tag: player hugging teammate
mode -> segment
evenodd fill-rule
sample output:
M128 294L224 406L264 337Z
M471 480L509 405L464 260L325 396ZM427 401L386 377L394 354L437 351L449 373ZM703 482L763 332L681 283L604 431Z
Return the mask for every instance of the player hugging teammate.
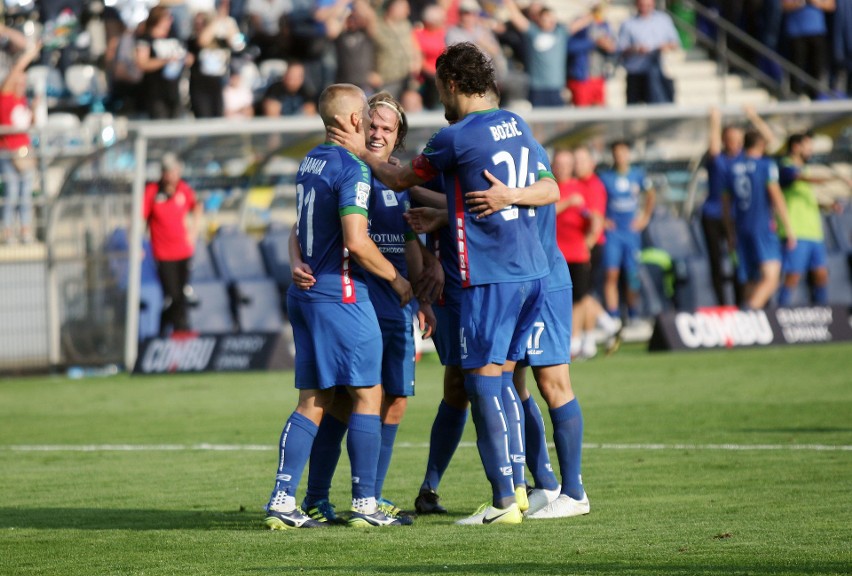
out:
M390 443L402 413L397 400L409 396L408 375L401 376L402 389L389 389L385 381L395 380L392 370L381 369L376 313L390 313L389 294L404 305L410 294L402 263L386 260L367 234L367 220L389 226L387 235L373 237L405 239L408 271L424 300L435 296L435 273L421 274L425 257L419 243L398 223L384 219L385 209L407 203L404 190L430 182L444 196L445 216L455 242L440 253L456 252L442 259L448 280L440 300L445 305L437 331L443 337L441 360L458 374L444 390L454 397L451 441L429 452L439 454L444 470L458 443L469 399L479 452L492 492L492 500L458 524L520 524L525 511L530 518L562 517L588 513L589 506L580 475L582 415L569 383L571 282L564 259L556 248L553 206L559 195L546 155L521 117L497 107L493 66L474 44L464 43L447 48L437 62L437 89L451 125L437 132L410 165L388 163L389 155L376 153L389 143L372 137L380 107L391 124L404 125L402 110L391 101L372 109L371 137L366 140L356 100L364 96L347 87L324 93L320 108L330 141L310 153L344 161L325 176L298 175L299 215L291 248L296 284L288 296L297 348L296 384L301 398L282 435L279 468L265 523L272 528L327 526L337 518L327 499L331 476L327 469L308 490L304 512L296 506L294 492L309 454L325 469L339 454L347 413L353 494L350 526L381 526L411 523L395 506L381 500L381 479L390 460L378 457L387 434ZM562 476L561 488L550 467L541 416L523 385L523 369L512 379L519 360L530 364L550 411ZM392 348L405 340L403 324L410 311L385 319L394 327ZM528 488L523 473L527 445L535 456L531 465L536 488ZM338 407L333 390L342 385L348 386L351 407ZM423 483L435 506L420 512L441 512L434 489ZM367 283L361 280L362 269L378 278ZM342 322L358 310L358 316L343 329ZM362 298L368 287L375 308ZM321 459L315 454L322 444L327 451ZM379 381L386 385L383 403ZM377 302L373 292L385 294Z

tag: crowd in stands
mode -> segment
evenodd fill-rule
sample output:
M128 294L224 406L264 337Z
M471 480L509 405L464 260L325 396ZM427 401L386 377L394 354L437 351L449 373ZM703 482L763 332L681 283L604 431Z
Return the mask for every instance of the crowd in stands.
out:
M605 80L620 65L627 73L627 104L674 102L674 83L664 75L660 55L681 48L681 39L671 17L653 0L635 0L634 13L617 28L608 21L607 2L600 0L563 0L571 6L531 0L170 0L48 1L6 3L0 24L0 77L5 77L17 55L39 38L45 43L37 63L63 71L76 62L96 65L106 79L104 94L85 105L136 118L217 117L316 114L316 99L323 87L333 82L351 82L371 94L383 88L402 101L409 112L441 109L433 81L436 56L448 45L471 40L488 53L496 65L503 102L528 100L533 106L606 105ZM747 2L700 0L768 46L779 51L819 80L852 83L852 2L831 0L754 0ZM773 63L748 52L747 48L733 41L730 46L773 74ZM793 90L814 98L824 95L795 81ZM697 27L714 35L713 24L698 18ZM670 0L670 7L677 13L679 0Z
M0 83L28 48L41 43L42 49L30 66L28 88L30 103L44 85L35 80L35 67L50 71L46 88L50 110L84 113L101 109L133 118L282 116L316 114L316 99L323 87L333 82L353 82L370 94L384 88L400 99L408 112L441 109L433 79L436 56L449 44L471 40L493 57L504 102L529 101L533 106L606 105L605 80L618 65L626 71L627 104L673 101L675 85L662 71L661 54L680 49L682 36L656 0L631 0L633 16L616 25L610 21L614 9L601 0L376 0L45 0L0 3ZM812 75L835 86L852 80L852 2L833 0L699 0L703 4L802 66ZM62 75L79 63L95 65L104 79L101 95L61 99L50 77L71 85ZM731 38L729 46L772 74L773 63L749 52L748 48ZM814 98L825 96L793 79L793 89ZM684 0L668 0L673 14L683 14ZM695 26L714 35L713 23L699 18Z

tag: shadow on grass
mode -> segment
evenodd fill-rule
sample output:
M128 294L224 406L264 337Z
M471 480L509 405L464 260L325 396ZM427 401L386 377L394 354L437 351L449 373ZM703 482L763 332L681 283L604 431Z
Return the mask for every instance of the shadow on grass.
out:
M505 562L450 564L431 564L415 563L409 564L342 566L293 565L271 566L243 569L249 573L272 573L289 574L294 573L304 576L315 574L333 575L368 574L457 574L480 575L509 574L624 574L655 575L659 574L693 576L697 574L751 575L836 574L847 574L848 565L840 562L822 562L793 565L756 559L754 564L742 565L727 564L722 561L715 564L703 562L699 565L680 562L666 564L650 560L646 562L590 561L579 555L576 562L561 560L551 562L535 561L513 561L507 557Z
M262 511L237 511L130 509L62 508L30 508L2 507L0 511L0 528L61 529L99 530L258 530L262 516Z

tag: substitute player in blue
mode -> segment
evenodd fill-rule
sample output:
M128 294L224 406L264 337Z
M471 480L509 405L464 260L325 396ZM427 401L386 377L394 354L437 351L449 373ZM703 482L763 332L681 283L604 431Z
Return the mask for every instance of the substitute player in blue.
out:
M638 259L641 246L640 235L649 222L655 205L656 195L655 190L641 168L632 167L630 163L631 149L626 141L615 141L611 146L613 161L613 169L601 171L599 175L606 189L607 199L605 219L606 237L603 260L605 272L604 287L604 304L608 313L614 318L620 318L619 299L619 281L623 270L626 277L628 317L635 316L635 306L638 288ZM640 197L644 192L645 198L641 213L639 209Z
M396 190L422 184L443 172L448 206L457 239L462 290L459 341L462 367L465 372L465 385L477 431L477 444L492 490L492 501L459 524L521 523L522 516L515 497L502 392L505 372L511 373L515 362L523 356L527 337L540 308L545 288L542 279L548 274L547 259L538 236L534 209L513 204L496 213L470 211L464 194L488 187L487 175L491 173L513 190L531 185L552 203L558 196L557 184L549 178L535 180L543 174L536 161L537 144L524 120L514 114L494 108L487 95L494 85L494 69L489 59L472 43L460 43L447 48L437 61L437 88L446 113L459 121L433 135L424 151L409 166L396 166L367 158L366 153L359 153L385 184ZM337 141L353 145L359 140L350 131L338 129L330 132Z
M379 510L375 497L375 479L381 443L381 333L363 276L364 270L388 282L404 306L411 298L411 285L380 252L368 234L367 211L371 189L369 168L347 149L327 142L311 150L301 164L295 181L298 201L296 230L300 252L303 256L302 271L313 276L316 281L307 291L294 286L288 291L288 305L296 349L296 386L299 390L299 403L282 430L275 485L266 508L265 525L274 530L328 526L311 518L296 506L295 494L325 410L333 402L336 386L345 386L353 405L347 445L352 469L352 510L350 523L355 526L378 526L399 524ZM368 116L366 96L358 87L337 83L325 89L320 98L320 114L327 128L338 119L364 137L362 122Z
M777 290L780 281L782 254L780 242L774 228L773 211L788 233L786 241L788 250L796 248L796 238L791 227L783 194L780 188L778 169L774 160L765 156L766 138L757 131L748 131L744 138L744 153L730 166L723 198L723 215L728 233L729 244L736 247L738 259L738 274L744 285L744 307L751 309L763 309Z
M380 509L390 517L399 517L400 523L410 523L410 519L390 501L382 497L382 489L390 464L396 433L406 411L408 397L415 395L415 346L412 319L416 313L425 337L429 337L436 323L429 302L422 302L417 310L411 303L400 309L398 297L386 281L368 274L365 278L382 334L382 441L376 477L376 498ZM394 192L373 177L369 209L369 233L382 254L407 278L417 285L421 278L425 257L433 260L406 223L404 213L409 207L408 191ZM321 422L311 453L308 477L307 493L301 508L314 519L334 523L341 522L329 500L332 479L341 453L341 442L346 432L351 406L348 396L338 395ZM403 147L408 126L406 117L399 103L388 92L380 92L369 99L370 121L368 151L387 161L393 152ZM306 289L313 285L313 277L299 273L298 285ZM298 257L296 269L301 261L301 255L296 245L294 251Z

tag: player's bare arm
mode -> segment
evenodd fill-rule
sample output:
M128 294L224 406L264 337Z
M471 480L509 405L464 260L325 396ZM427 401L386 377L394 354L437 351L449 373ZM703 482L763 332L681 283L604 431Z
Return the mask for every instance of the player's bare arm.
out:
M409 189L410 198L419 205L434 208L446 210L447 206L447 200L445 194L431 190L421 186L415 186Z
M528 186L521 188L510 188L492 174L486 169L484 175L492 185L488 190L468 192L465 196L467 204L472 212L477 213L477 218L482 218L511 205L540 206L551 204L559 201L559 190L555 180L548 178L543 178Z
M441 228L448 225L448 214L446 208L442 209L427 207L410 208L404 216L414 232L418 234L423 234L435 232Z
M398 271L381 253L368 234L368 219L360 214L348 214L341 217L344 243L350 254L367 272L389 282L394 291L400 296L401 306L405 306L412 298L412 289L410 284Z
M299 289L306 290L310 289L317 281L312 274L312 270L310 266L302 260L301 249L298 242L297 225L294 225L290 235L288 245L291 267L291 274L293 282Z
M795 248L797 241L790 222L786 204L783 194L780 187L777 183L770 183L766 188L775 211L782 223L787 235L786 243L789 250L793 250Z
M444 270L439 260L422 243L418 242L418 246L421 254L422 270L419 280L415 289L415 295L421 303L425 302L430 303L434 301L439 297L443 290L445 279Z
M405 252L406 262L411 283L415 286L420 287L423 279L424 263L419 240L415 239L406 242L405 247ZM437 324L434 314L431 309L430 300L418 296L419 307L417 315L420 330L425 339L431 336Z

